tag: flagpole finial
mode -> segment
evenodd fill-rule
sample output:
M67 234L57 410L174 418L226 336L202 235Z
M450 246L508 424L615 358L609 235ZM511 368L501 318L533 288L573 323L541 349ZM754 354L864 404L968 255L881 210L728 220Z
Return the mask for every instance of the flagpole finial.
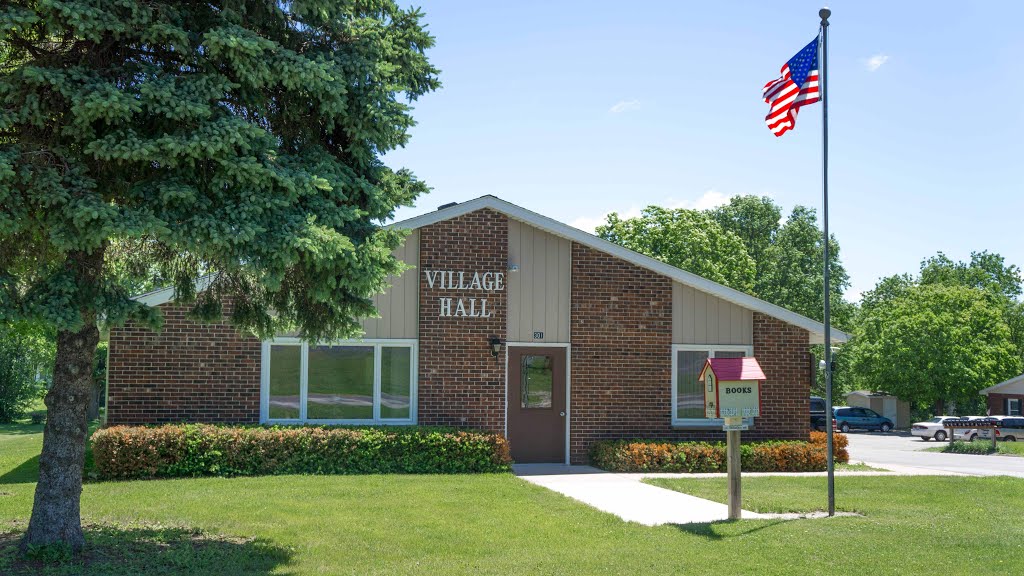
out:
M828 26L829 22L827 21L831 14L831 10L827 7L825 7L819 10L819 15L821 19L821 26Z

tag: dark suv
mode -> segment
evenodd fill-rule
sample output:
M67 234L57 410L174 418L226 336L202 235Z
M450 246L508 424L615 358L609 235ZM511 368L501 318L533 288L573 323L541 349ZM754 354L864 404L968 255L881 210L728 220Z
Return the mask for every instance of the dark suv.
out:
M835 407L834 412L837 427L841 432L846 433L851 429L879 430L882 432L889 432L894 427L894 423L889 419L880 415L872 410L867 408L857 407Z
M825 399L811 395L810 400L810 426L811 430L825 431L826 427L826 412L827 414Z

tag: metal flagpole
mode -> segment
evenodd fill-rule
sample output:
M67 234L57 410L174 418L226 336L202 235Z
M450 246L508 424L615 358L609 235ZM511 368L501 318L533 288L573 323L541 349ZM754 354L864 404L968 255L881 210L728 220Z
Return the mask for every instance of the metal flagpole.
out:
M830 259L828 213L828 115L827 110L828 92L827 69L827 41L830 11L827 7L818 11L821 21L819 46L820 62L819 90L821 94L823 126L823 162L822 169L824 260L823 271L824 313L824 348L826 399L827 466L828 500L828 516L835 516L835 502L833 436L833 419L827 415L832 412L832 364L830 318L830 286L829 263Z

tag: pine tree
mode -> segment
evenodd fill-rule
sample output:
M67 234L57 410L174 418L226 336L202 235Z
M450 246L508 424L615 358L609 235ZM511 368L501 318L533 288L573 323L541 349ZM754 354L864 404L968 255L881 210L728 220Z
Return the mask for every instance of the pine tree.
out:
M130 320L158 328L159 312L131 299L132 288L158 277L174 285L178 301L192 303L195 317L206 320L220 319L223 299L232 300L228 321L260 336L295 327L311 340L352 335L360 318L375 313L370 299L402 265L391 256L403 236L380 226L398 206L409 204L427 188L408 171L388 169L380 155L407 142L412 100L439 87L437 72L423 53L434 44L417 9L401 10L390 0L327 0L174 2L153 0L23 0L4 2L0 10L0 322L42 321L57 329L57 351L34 506L23 544L65 543L76 549L84 545L79 510L93 355L99 339L98 322L114 325ZM196 282L205 275L212 282L197 295Z

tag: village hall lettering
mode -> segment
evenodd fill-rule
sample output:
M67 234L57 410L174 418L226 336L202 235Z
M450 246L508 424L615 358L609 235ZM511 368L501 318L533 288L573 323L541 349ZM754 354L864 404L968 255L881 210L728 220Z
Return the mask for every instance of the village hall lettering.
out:
M485 292L501 292L505 290L504 279L505 274L501 272L475 272L432 270L423 270L430 289L437 288L444 290L476 291ZM488 298L439 297L439 317L490 318L493 314L493 310L488 310Z

